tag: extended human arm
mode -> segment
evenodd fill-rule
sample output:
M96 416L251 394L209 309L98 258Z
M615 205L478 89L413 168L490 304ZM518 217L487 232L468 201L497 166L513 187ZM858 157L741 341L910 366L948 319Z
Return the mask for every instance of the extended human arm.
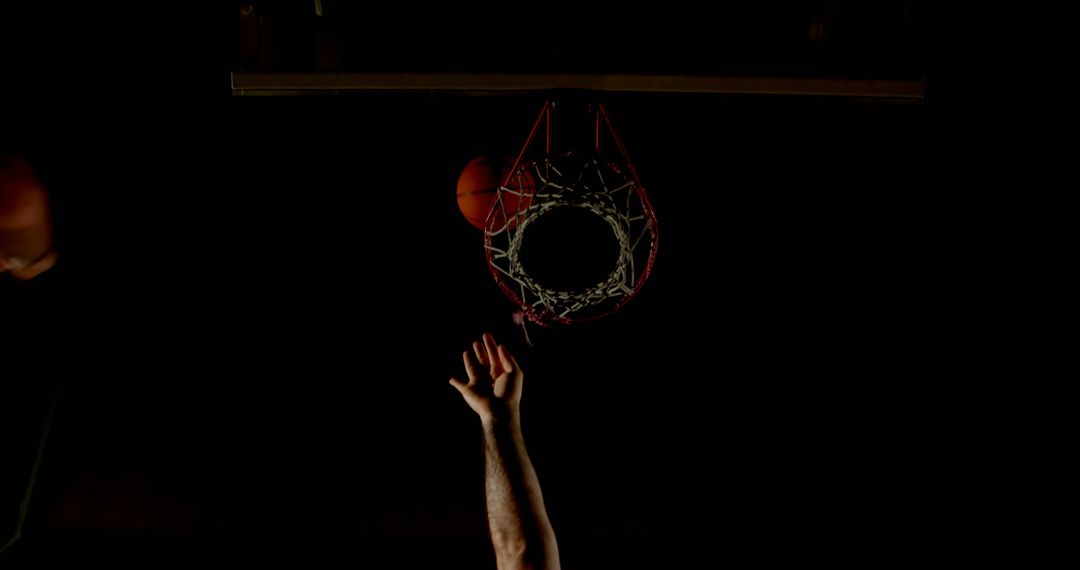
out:
M462 355L469 382L451 379L451 383L462 395L471 408L480 416L483 432L485 456L485 486L489 527L499 570L555 570L560 568L556 538L547 515L538 478L527 453L521 428L520 405L523 374L516 360L503 346L497 346L491 334L484 334L483 343L476 342L473 346L477 362L467 351Z

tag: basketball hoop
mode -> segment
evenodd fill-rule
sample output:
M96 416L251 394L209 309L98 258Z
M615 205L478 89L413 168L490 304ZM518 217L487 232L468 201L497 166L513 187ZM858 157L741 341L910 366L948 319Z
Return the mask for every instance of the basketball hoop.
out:
M616 311L639 292L651 272L658 245L657 223L651 204L604 107L597 104L593 110L595 122L594 148L586 156L569 151L553 155L551 131L553 104L549 101L544 106L510 173L499 187L485 226L485 250L491 273L504 293L519 306L522 314L532 322L545 327L555 323L567 324L600 318ZM610 231L618 250L611 268L604 278L568 289L546 283L527 269L521 255L531 230L554 212L586 213L604 222ZM540 124L546 125L543 152L533 152ZM609 156L602 152L602 143L611 140L616 151Z

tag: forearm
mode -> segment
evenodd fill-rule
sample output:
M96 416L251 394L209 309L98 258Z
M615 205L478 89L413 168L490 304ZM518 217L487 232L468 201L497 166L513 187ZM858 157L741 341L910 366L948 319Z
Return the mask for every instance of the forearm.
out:
M524 568L541 569L559 569L558 551L555 537L545 509L538 478L526 451L519 421L515 418L483 422L485 445L485 472L488 519L499 570Z

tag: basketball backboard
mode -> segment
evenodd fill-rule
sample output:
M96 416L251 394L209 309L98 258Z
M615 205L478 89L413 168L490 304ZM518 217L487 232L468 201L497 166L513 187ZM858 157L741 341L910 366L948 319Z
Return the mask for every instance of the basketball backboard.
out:
M235 94L285 94L302 92L403 91L502 92L562 89L631 92L802 94L919 99L923 98L923 16L916 2L896 1L866 6L848 2L749 2L719 7L620 8L566 8L532 5L504 5L493 11L434 8L420 16L407 9L318 0L311 2L249 2L238 5L237 22L240 39L232 85Z

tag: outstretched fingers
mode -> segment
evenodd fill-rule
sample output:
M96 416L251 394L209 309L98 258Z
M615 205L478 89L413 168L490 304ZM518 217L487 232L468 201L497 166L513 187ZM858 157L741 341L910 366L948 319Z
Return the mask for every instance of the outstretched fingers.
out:
M476 369L476 365L468 351L464 351L463 354L463 359L464 365L469 381L468 385L472 386L476 385L479 376Z
M490 366L490 360L487 356L486 352L486 348L478 341L473 341L472 347L476 356L477 360L481 366Z
M489 333L484 333L482 336L487 357L488 357L488 363L491 369L491 374L493 378L498 376L502 371L497 353L495 338Z
M498 357L504 370L509 373L511 373L518 369L516 360L507 350L505 346L499 345L498 348Z

